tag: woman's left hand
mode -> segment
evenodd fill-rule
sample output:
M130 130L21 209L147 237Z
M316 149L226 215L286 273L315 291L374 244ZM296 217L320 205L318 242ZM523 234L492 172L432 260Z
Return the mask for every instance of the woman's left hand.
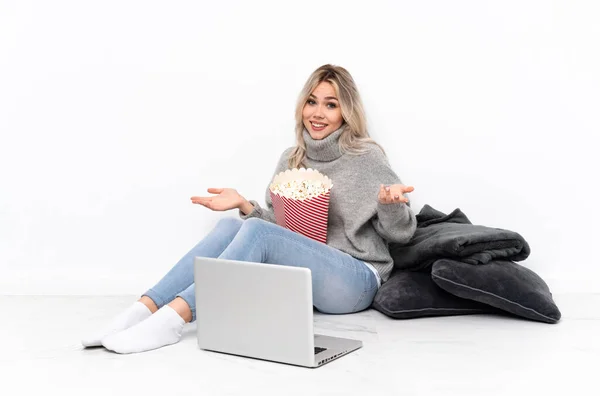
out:
M378 199L381 204L404 203L408 203L409 199L404 196L403 193L408 193L414 191L414 187L410 186L406 186L402 184L397 184L386 186L385 187L382 183L378 195Z

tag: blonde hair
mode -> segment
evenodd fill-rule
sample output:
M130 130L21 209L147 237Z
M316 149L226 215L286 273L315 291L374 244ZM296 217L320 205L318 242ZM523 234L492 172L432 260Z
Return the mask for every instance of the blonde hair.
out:
M367 152L369 143L377 145L385 155L383 148L371 138L367 130L364 108L354 80L348 71L343 67L327 64L315 70L307 80L298 98L295 114L296 126L295 125L296 146L290 154L288 162L290 168L304 167L304 161L306 157L306 147L303 136L304 126L302 114L305 105L310 95L320 83L327 82L331 84L339 101L343 120L343 130L339 139L340 152L355 155L359 155Z

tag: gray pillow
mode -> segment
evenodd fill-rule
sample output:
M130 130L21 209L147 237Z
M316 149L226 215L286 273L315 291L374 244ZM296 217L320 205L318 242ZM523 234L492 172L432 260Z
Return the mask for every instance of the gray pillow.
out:
M398 319L404 319L433 316L440 316L473 314L491 312L496 312L494 308L469 300L456 297L440 288L433 282L429 273L404 271L396 270L392 275L380 288L374 299L372 307L386 315Z
M557 323L562 315L553 300L551 292L544 280L531 270L511 261L498 260L482 265L472 265L449 259L440 259L433 264L431 276L435 283L448 292L456 296L486 304L518 316L537 321L548 323Z

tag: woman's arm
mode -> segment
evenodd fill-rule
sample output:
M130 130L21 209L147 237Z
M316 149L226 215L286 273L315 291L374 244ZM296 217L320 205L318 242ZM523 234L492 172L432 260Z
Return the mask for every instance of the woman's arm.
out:
M248 201L244 199L244 202L240 205L239 209L242 213L243 215L247 215L253 211L254 210L254 206Z
M417 224L416 217L414 213L407 203L398 203L385 204L377 203L377 215L372 219L372 223L375 229L380 236L389 242L402 243L406 243L413 237Z
M417 223L416 217L408 202L408 197L402 193L411 192L414 188L404 186L396 173L392 170L386 157L379 148L374 148L366 155L364 167L370 173L361 179L368 181L364 187L367 195L363 201L373 206L375 216L371 220L373 227L380 236L389 242L404 243L409 241L415 233ZM390 187L390 192L386 191L385 187Z

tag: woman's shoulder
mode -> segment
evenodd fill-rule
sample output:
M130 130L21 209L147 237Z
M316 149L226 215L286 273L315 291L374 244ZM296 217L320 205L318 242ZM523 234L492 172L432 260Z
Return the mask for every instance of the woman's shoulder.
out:
M296 147L297 146L292 146L287 148L283 151L281 157L289 157L292 153Z
M362 149L358 156L361 160L361 162L365 162L380 163L382 162L387 163L387 158L382 148L377 143L373 142L364 142L361 148Z
M285 149L281 154L279 160L279 162L288 161L294 152L295 146L293 146Z
M294 146L286 148L280 155L278 161L278 165L281 166L285 165L287 168L287 164L294 151L295 147L296 146Z

